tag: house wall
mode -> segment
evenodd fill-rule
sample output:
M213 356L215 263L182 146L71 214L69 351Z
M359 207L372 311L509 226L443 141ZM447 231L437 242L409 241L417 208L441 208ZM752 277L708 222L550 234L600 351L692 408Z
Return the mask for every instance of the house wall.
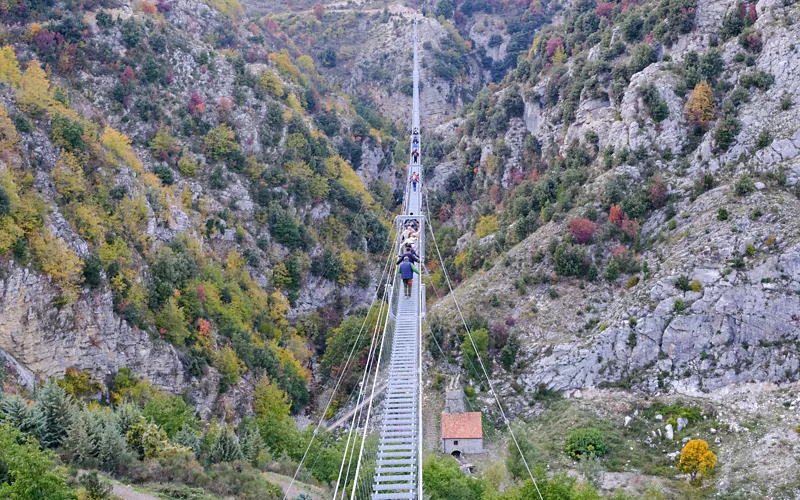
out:
M478 453L483 453L483 444L482 439L460 439L456 440L452 439L442 439L442 453L450 454L454 451L458 451L463 454ZM458 445L454 443L458 441Z

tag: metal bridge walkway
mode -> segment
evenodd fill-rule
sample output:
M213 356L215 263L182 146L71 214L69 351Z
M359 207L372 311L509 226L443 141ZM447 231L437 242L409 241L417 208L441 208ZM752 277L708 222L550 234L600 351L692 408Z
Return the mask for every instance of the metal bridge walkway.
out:
M392 343L387 385L384 394L383 411L372 493L372 500L413 499L422 500L421 422L422 384L421 349L421 323L424 312L424 287L420 282L419 276L414 276L411 297L404 297L402 279L395 273L390 296L390 317L387 321L393 323L386 331L391 335ZM414 37L413 100L407 181L416 173L420 178L415 190L408 181L405 193L403 215L397 218L397 234L401 234L407 220L416 220L419 225L419 239L415 248L419 257L424 260L424 218L421 214L421 141L420 128L417 26L415 17L414 24ZM402 253L402 241L396 249Z

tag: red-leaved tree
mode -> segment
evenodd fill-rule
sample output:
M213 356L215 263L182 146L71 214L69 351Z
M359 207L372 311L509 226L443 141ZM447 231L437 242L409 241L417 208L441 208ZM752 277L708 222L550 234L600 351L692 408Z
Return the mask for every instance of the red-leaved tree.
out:
M624 213L619 205L612 204L609 211L609 222L619 225L623 218Z
M605 17L610 20L612 14L615 3L611 2L602 2L597 5L595 11L595 15L599 17Z
M563 41L561 37L554 37L549 39L546 45L546 53L548 57L552 59L553 55L555 54L559 47L563 47Z
M189 110L192 115L196 116L204 112L205 106L205 101L201 95L197 92L195 92L191 95L189 106Z
M653 181L650 187L649 192L649 198L654 208L660 208L664 203L666 199L667 187L666 181L661 177L657 175Z
M572 219L569 224L569 230L572 235L575 242L579 244L587 244L591 239L595 230L596 226L593 222L588 219Z
M624 233L632 240L638 235L639 231L639 223L635 220L629 218L626 213L621 223L621 228Z

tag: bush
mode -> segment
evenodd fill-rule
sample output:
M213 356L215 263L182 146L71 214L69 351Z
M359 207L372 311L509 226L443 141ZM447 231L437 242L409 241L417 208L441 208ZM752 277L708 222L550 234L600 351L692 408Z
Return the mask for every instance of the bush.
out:
M586 275L591 265L591 260L583 247L561 243L556 248L554 254L554 264L556 273L562 276L574 276L578 277Z
M714 131L714 138L716 143L720 150L724 152L728 150L730 146L735 140L739 132L741 124L733 113L726 113L718 122Z
M575 242L579 244L585 244L590 241L594 233L596 225L588 219L572 219L569 224L569 230L572 235Z
M725 221L729 219L729 214L726 208L723 207L718 209L717 218L717 220L721 221Z
M174 184L175 179L172 170L168 167L162 165L158 165L152 169L154 174L160 179L163 184L168 186Z
M655 123L659 123L664 120L669 116L669 109L665 100L660 95L654 85L650 84L644 88L642 92L643 100L649 109L651 118Z
M735 191L737 195L742 196L748 195L754 191L755 187L753 182L749 175L745 174L741 174L738 178L735 184Z
M620 267L618 262L612 257L609 261L606 270L606 279L610 281L614 281L618 279L620 275Z
M755 146L757 150L763 149L770 145L772 141L772 137L768 129L763 129L759 134L758 138L757 138Z
M686 292L690 290L690 282L687 276L685 275L677 277L674 283L675 288L683 292Z
M651 64L657 62L657 55L655 49L650 44L644 43L640 43L634 48L629 68L631 74L641 71Z
M774 81L774 77L771 74L761 70L756 71L744 74L740 77L740 85L747 89L755 87L761 90L768 90Z
M595 428L583 428L572 431L568 436L566 442L566 451L569 456L575 459L579 459L584 456L593 455L597 457L601 457L607 453L608 449L603 433L599 430Z

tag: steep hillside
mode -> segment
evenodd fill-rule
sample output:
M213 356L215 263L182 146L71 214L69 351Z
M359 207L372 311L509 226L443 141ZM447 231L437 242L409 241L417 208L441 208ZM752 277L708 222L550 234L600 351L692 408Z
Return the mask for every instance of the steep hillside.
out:
M587 389L618 388L646 397L678 392L708 401L731 388L760 381L757 391L791 390L800 376L800 301L798 219L800 186L799 73L792 61L800 38L794 24L800 13L794 2L687 1L683 2L577 2L554 14L553 21L538 32L527 53L498 85L489 85L456 119L433 129L444 137L445 159L427 172L430 214L437 219L436 234L449 273L459 283L455 293L508 405L517 414L537 415L552 393L581 395ZM447 290L438 255L427 263L440 300L432 307L431 332L445 352L430 342L430 355L464 370L484 407L494 412L482 375L470 368L474 355ZM725 478L716 483L723 491L744 493ZM753 480L762 485L770 474L761 470ZM719 397L712 405L726 406Z
M210 6L198 2L142 3L107 9L88 4L60 11L47 4L5 10L0 65L0 124L2 128L2 297L0 301L0 346L26 385L75 370L106 386L123 367L173 393L189 393L202 416L249 413L250 386L265 371L289 393L295 413L307 405L310 360L324 351L326 337L345 315L373 299L375 259L383 254L388 236L385 214L394 204L393 125L331 88L316 72L312 59L278 51L278 44L253 23L241 23L238 3Z

